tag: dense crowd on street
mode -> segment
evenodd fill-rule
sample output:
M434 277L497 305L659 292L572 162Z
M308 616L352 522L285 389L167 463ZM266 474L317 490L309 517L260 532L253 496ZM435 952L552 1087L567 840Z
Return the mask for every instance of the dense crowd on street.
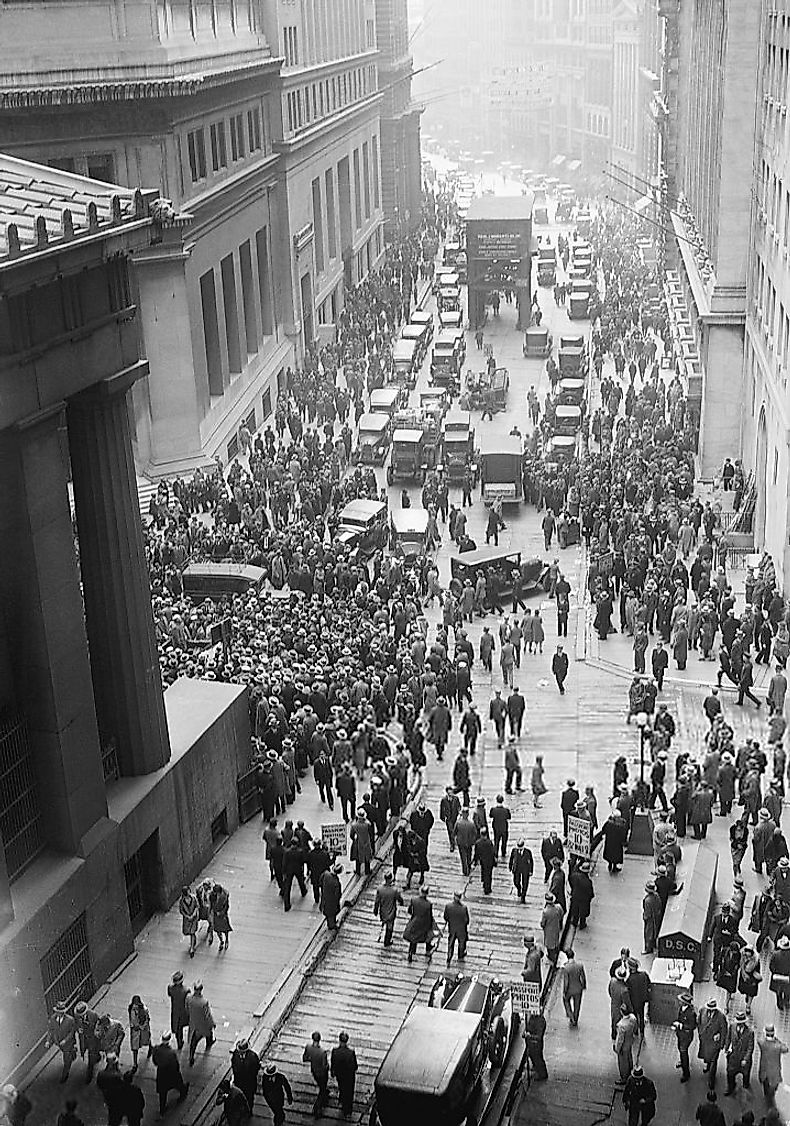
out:
M393 339L431 270L438 243L457 218L451 194L429 197L420 234L389 250L383 266L347 295L335 343L310 352L302 370L288 372L273 419L258 435L239 432L240 456L229 468L162 485L152 504L145 537L164 686L184 675L247 684L267 872L287 913L296 887L317 905L330 932L342 925L342 862L312 827L288 814L303 785L314 783L323 804L347 822L356 874L369 873L379 839L392 830L392 862L374 898L384 949L394 947L399 912L406 917L402 948L408 963L446 938L446 965L463 964L474 945L474 921L460 891L436 905L426 878L437 846L457 854L459 882L478 875L484 896L506 879L523 905L535 876L543 884L539 934L525 933L523 980L543 986L556 971L569 1024L578 1026L588 979L566 936L587 929L595 897L593 854L599 845L612 880L622 871L637 810L654 810L653 869L642 900L643 959L656 953L664 911L683 881L683 839L704 839L716 813L728 819L735 893L717 911L711 927L714 981L721 994L699 1008L683 993L675 1025L681 1083L689 1080L694 1037L711 1092L696 1114L701 1126L722 1126L715 1081L721 1057L730 1095L739 1077L748 1091L754 1060L770 1125L786 1047L770 1023L755 1029L751 1011L763 978L780 1014L790 1006L790 853L781 825L786 773L784 707L790 616L768 558L751 578L740 615L727 576L727 542L715 507L695 497L693 463L699 420L661 358L672 349L666 319L644 314L655 275L641 263L630 222L601 207L590 240L602 285L587 359L596 379L580 454L561 466L542 458L539 406L524 457L524 500L537 509L548 553L576 520L588 552L587 586L601 643L616 630L632 639L634 676L624 711L640 721L649 758L644 782L619 758L601 811L593 787L569 778L557 804L557 825L541 842L539 862L521 834L511 841L509 796L528 790L537 809L546 793L542 755L522 761L525 700L517 684L522 661L544 651L544 619L526 608L515 580L510 608L502 606L495 577L445 590L428 552L410 566L381 550L367 562L334 541L338 513L350 498L379 498L374 472L350 467L354 427L370 389L387 375ZM136 1074L151 1059L161 1115L172 1091L183 1101L198 1047L212 1048L216 1024L204 984L177 971L167 986L171 1026L156 1040L145 999L133 995L124 1021L81 1004L54 1006L48 1042L60 1051L64 1084L78 1055L103 1092L110 1125L141 1122L145 1102ZM652 986L648 968L624 948L609 969L609 1029L629 1124L648 1124L661 1106L657 1086L637 1063ZM229 1126L245 1123L259 1091L280 1124L293 1095L289 1079L240 1038L218 1097ZM660 699L670 659L683 671L690 651L718 664L717 681L703 703L708 728L703 747L679 749L675 720ZM207 879L182 889L178 908L190 958L201 940L231 958L232 906L227 888ZM227 560L264 569L268 589L197 605L184 596L181 572L187 560ZM316 1031L304 1049L321 1115L334 1078L343 1115L353 1112L357 1056L342 1029L330 1055ZM738 741L721 704L724 677L753 703L753 664L770 662L775 669L768 692L765 749L753 740ZM557 690L564 695L570 660L564 650L571 590L556 558L546 576L559 641L550 663ZM471 795L474 757L487 724L503 760L502 790L492 802ZM536 1010L526 1017L525 1036L533 1078L546 1081L545 1017ZM446 769L448 785L439 804L415 800L429 756ZM492 672L495 658L502 678L484 710L473 696L476 667ZM741 865L749 849L763 886L747 919ZM210 647L210 627L228 617L230 642ZM496 612L474 646L468 624ZM590 843L579 853L570 846L570 820ZM73 1098L58 1126L81 1126ZM441 613L433 629L424 611L438 599ZM743 491L740 466L725 477Z

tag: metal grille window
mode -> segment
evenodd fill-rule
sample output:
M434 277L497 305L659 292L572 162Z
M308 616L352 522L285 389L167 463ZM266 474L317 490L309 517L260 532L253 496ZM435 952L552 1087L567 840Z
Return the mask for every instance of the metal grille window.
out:
M65 1001L70 1007L77 1001L90 998L95 991L88 941L85 915L83 912L54 944L41 960L40 966L47 1012L52 1012L56 1002Z
M40 805L25 721L20 715L8 714L0 715L0 831L9 879L17 877L43 848Z

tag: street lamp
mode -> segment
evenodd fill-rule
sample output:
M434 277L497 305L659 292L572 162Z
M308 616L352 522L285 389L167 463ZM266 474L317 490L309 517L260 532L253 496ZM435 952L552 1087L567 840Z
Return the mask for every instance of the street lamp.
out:
M648 722L648 714L644 711L640 711L636 716L636 721L639 731L640 755L640 788L644 791L644 757L645 735Z
M645 744L649 734L649 717L645 711L640 711L635 717L639 732L640 776L636 797L637 808L634 812L628 846L628 853L647 856L652 854L652 830L649 814L646 808L647 804L647 789L644 776L645 760Z

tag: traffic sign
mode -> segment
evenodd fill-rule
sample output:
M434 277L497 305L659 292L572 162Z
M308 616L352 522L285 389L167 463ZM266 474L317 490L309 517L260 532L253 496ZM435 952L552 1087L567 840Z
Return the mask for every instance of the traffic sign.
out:
M533 1012L540 1012L540 998L541 988L539 982L527 981L521 981L511 984L511 995L514 1009L526 1016Z
M586 818L569 815L568 820L568 831L567 835L569 852L575 855L589 860L591 853L591 822Z
M321 836L322 842L330 853L345 856L347 855L347 826L343 823L324 825L321 826Z

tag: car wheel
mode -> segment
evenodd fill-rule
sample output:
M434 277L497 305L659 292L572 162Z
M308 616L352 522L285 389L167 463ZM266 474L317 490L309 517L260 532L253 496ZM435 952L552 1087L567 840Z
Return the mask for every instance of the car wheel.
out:
M493 1067L501 1067L504 1062L507 1048L507 1031L505 1023L501 1016L497 1018L492 1037L489 1053L489 1058Z

